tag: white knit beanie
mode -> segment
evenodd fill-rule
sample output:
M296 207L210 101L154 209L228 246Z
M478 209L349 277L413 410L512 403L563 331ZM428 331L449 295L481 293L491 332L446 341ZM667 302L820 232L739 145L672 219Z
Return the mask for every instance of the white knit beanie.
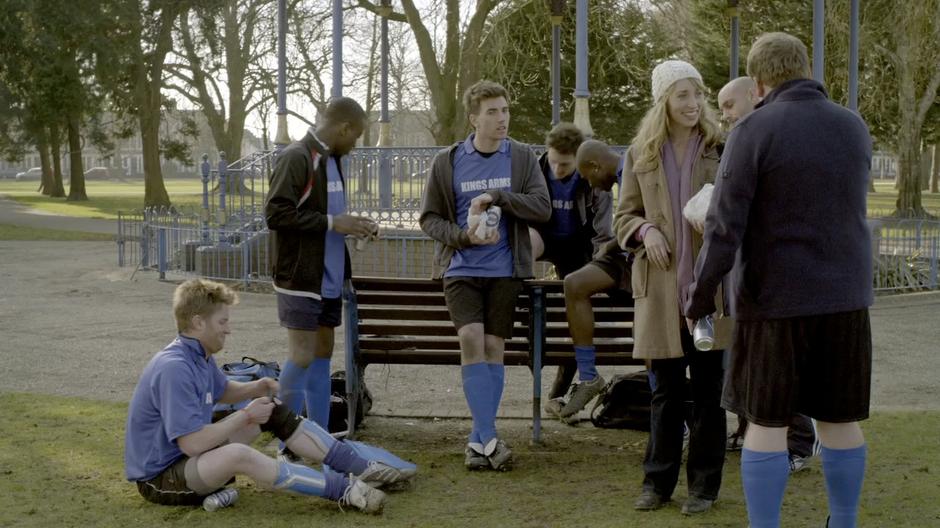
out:
M654 103L658 101L674 83L682 79L689 78L694 78L703 83L702 77L695 67L685 61L677 60L668 60L661 63L655 67L652 73L652 93Z

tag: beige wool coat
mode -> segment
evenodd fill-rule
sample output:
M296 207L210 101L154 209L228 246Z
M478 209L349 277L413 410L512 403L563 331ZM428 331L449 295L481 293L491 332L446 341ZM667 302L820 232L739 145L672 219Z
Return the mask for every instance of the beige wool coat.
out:
M634 325L634 357L641 359L660 359L683 357L680 336L681 325L685 323L678 304L676 232L666 176L661 164L655 170L638 171L633 168L635 160L632 146L627 152L623 170L619 204L615 214L613 227L617 241L623 249L637 251L632 267L632 289L635 302ZM651 223L663 234L669 246L670 254L669 268L663 271L649 261L642 243L635 239L636 231L646 223ZM693 163L692 178L692 194L697 193L705 183L714 183L719 163L719 155L716 145L700 147L699 155ZM723 300L723 291L720 287L716 296L715 331L715 349L730 347L733 322ZM693 256L697 257L703 243L702 235L692 229Z

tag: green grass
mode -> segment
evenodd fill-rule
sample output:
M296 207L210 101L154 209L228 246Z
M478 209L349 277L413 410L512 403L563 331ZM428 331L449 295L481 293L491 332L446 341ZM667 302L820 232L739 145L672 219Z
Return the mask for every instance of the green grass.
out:
M658 527L745 526L746 516L739 475L739 454L729 455L720 500L712 511L699 517L683 518L678 509L686 494L683 475L672 504L658 512L634 512L630 505L640 489L646 433L600 429L589 426L574 428L546 422L544 446L530 447L528 421L500 420L501 432L515 449L517 469L508 473L467 473L462 466L462 448L469 423L464 420L412 420L368 417L361 439L390 449L420 464L416 489L392 495L383 517L374 518L353 512L342 513L330 502L263 491L241 477L236 484L241 496L235 507L210 514L196 508L154 506L138 496L135 487L123 480L123 434L126 405L42 395L0 394L0 419L5 434L0 435L0 526L94 526L122 528L137 526L379 526L396 527L455 526L490 527L594 526L603 527L640 526ZM924 527L940 525L940 511L936 506L940 477L940 412L877 413L864 426L871 448L863 498L860 526ZM827 509L819 461L815 459L807 470L791 477L784 505L784 527L818 526L825 519Z
M5 195L23 204L46 212L76 217L116 219L119 211L129 212L141 209L143 205L144 184L142 180L132 180L125 182L110 181L106 182L92 181L86 183L86 191L89 198L88 202L68 202L63 198L50 198L37 193L38 182L17 182L9 180L0 180L0 195ZM167 179L165 183L172 203L178 207L202 207L202 184L198 179L187 179ZM868 195L869 212L873 214L890 214L894 209L897 194L891 182L876 182L876 192ZM424 180L410 179L403 182L395 181L392 190L398 196L420 198ZM940 212L940 194L924 192L922 196L923 207L932 212ZM357 192L359 181L350 178L347 191L351 193Z
M868 194L868 208L870 213L889 214L895 210L897 198L897 193L893 181L885 182L876 181L875 186L876 192ZM922 191L921 198L923 207L929 212L936 213L940 212L940 193L931 193L928 191Z
M114 235L103 233L95 233L39 228L9 224L0 224L0 240L33 241L43 240L48 241L110 241L114 240Z
M62 198L52 198L36 193L38 182L18 182L0 179L0 195L5 195L25 205L50 213L74 217L116 219L119 211L128 212L143 209L144 184L142 180L129 180L125 182L110 181L106 182L92 181L86 182L86 194L90 200L82 202L69 202ZM195 179L167 179L165 183L172 203L177 206L185 206L200 207L202 202L202 182Z

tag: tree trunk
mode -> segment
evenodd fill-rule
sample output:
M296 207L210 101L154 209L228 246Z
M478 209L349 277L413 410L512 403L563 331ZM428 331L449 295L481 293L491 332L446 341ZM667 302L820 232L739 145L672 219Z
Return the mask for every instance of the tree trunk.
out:
M54 189L53 172L51 165L50 154L50 150L47 133L43 130L37 134L37 147L40 159L40 166L42 171L40 192L45 195L51 195Z
M56 197L65 197L63 182L63 176L61 164L61 157L60 132L57 124L51 124L49 130L49 141L53 172L53 189L57 191Z
M70 190L66 201L88 201L85 187L84 172L82 156L82 149L80 131L80 119L78 114L71 114L68 118L68 137L70 156Z
M156 206L169 207L171 203L164 182L160 162L159 135L160 113L159 102L146 109L141 108L139 117L141 136L145 189L144 206L149 207Z
M925 215L921 200L921 191L919 170L920 166L920 148L911 136L913 134L908 127L902 125L900 129L898 145L899 154L897 179L898 183L898 196L896 204L896 215L900 217L917 217Z
M938 187L940 178L940 145L934 143L933 148L932 173L930 191L932 193L936 193L940 192L940 187Z

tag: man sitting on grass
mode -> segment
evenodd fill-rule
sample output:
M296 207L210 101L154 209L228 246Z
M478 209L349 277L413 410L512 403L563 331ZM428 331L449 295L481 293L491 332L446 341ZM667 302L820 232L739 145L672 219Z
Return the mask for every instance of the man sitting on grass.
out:
M350 445L335 439L321 427L296 415L272 395L279 390L278 382L270 378L245 383L228 380L215 363L213 355L222 350L228 333L230 307L238 302L236 293L222 284L197 278L182 284L175 290L173 308L179 332L176 339L153 357L144 370L131 400L126 427L125 448L126 478L136 484L141 495L150 502L169 505L197 505L208 495L222 488L237 475L247 475L263 487L304 495L326 498L371 513L380 513L386 495L375 487L406 482L414 476L414 470L394 468L380 461L363 459ZM321 472L306 466L272 458L248 446L263 431L270 431L295 453L310 460L327 465ZM233 403L252 399L248 406L215 423L210 422L215 402Z

